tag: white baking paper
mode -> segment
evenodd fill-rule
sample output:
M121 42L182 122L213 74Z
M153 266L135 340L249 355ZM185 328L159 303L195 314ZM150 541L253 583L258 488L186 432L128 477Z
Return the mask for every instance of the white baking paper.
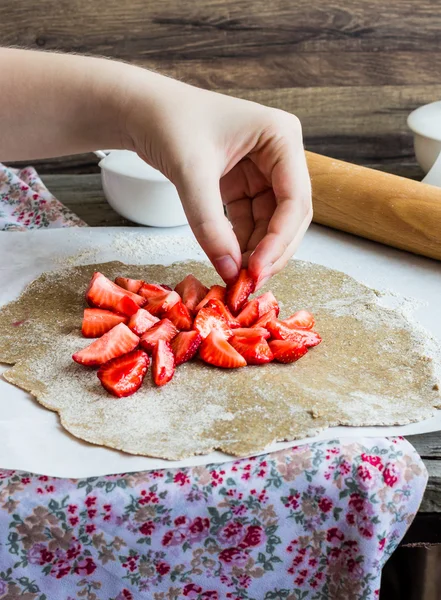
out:
M195 244L183 242L193 236L187 227L173 229L129 228L79 228L22 232L0 232L0 305L15 299L25 286L42 272L61 268L63 264L86 264L114 260L138 264L157 263L168 264L176 260L201 259L202 253ZM40 406L30 395L6 382L0 377L0 468L17 469L61 477L77 478L135 471L224 462L234 460L231 456L217 452L180 461L168 461L128 455L118 451L94 446L76 439L61 428L56 414ZM421 305L415 313L415 319L441 341L441 263L399 251L345 234L314 225L310 228L298 253L297 257L343 271L360 281L375 288L396 294L411 298ZM339 427L331 428L312 438L286 443L273 444L264 451L271 451L305 443L314 440L342 437L367 437L415 434L441 430L441 410L435 416L425 421L404 426L384 427ZM133 236L146 236L156 243L146 243L146 255L131 252L122 241L134 239ZM7 368L0 365L0 374Z

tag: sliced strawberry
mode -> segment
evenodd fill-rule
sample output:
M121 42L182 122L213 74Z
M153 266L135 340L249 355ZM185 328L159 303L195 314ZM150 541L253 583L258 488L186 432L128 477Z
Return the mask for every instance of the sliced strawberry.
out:
M97 375L104 388L116 397L126 397L131 395L138 390L142 384L150 362L148 355L143 350L135 350L122 356L113 359L103 364L98 370Z
M139 345L139 337L134 334L124 323L120 323L113 328L101 337L90 344L90 345L74 354L72 357L75 362L88 366L99 365L134 350Z
M120 308L127 309L127 316L131 316L130 312L133 308L133 302L139 307L145 305L145 299L138 295L123 289L108 279L103 274L96 272L93 277L86 292L86 300L90 306L104 309L115 310L119 312L124 312ZM128 297L132 302L127 301L123 299Z
M115 283L122 288L131 292L137 294L139 290L144 283L142 280L137 280L128 278L120 277L115 278Z
M266 328L270 333L273 339L282 340L291 339L300 343L303 343L303 337L293 329L289 327L284 323L278 319L274 319L267 323Z
M175 358L170 343L162 339L160 339L153 350L153 365L152 369L154 382L158 386L162 386L168 383L173 377L175 370Z
M204 308L211 308L221 316L224 318L230 328L236 328L240 326L239 322L231 313L228 308L221 300L213 298L209 300Z
M144 309L140 308L130 319L128 323L128 326L136 335L141 336L156 323L159 322L159 319Z
M210 289L207 294L200 303L196 306L195 311L196 312L203 308L210 299L216 299L220 300L225 303L226 287L219 285L213 285Z
M233 315L237 315L244 305L248 298L254 291L255 287L255 283L254 281L246 269L242 269L235 283L227 287L226 296L226 302Z
M155 297L152 297L147 300L147 304L145 308L154 315L161 317L176 304L181 301L179 294L174 291L166 292L162 294Z
M228 368L236 368L246 366L246 360L231 346L220 332L216 330L212 330L210 334L203 340L200 349L199 354L202 360L217 367Z
M204 298L207 294L208 288L201 283L198 279L191 274L188 274L181 282L176 285L175 290L181 297L184 303L190 311L194 311L196 307Z
M151 328L141 337L140 344L142 347L148 351L152 351L160 339L167 341L171 341L178 333L178 331L173 323L168 319L163 319L157 323Z
M197 314L193 324L193 329L199 332L202 338L204 339L209 335L212 330L217 330L226 339L232 336L232 331L223 317L215 310L204 306Z
M273 354L275 360L282 363L290 363L296 361L307 353L308 349L306 345L293 340L287 339L289 340L274 340L269 342L269 346Z
M119 313L121 313L129 317L130 317L136 313L140 307L130 296L124 295L117 303L116 301L115 310Z
M316 346L321 343L322 339L320 335L316 332L312 330L304 329L295 329L291 327L291 331L296 335L299 335L308 348Z
M166 284L161 284L161 287L166 290L169 291L173 291L173 288L169 286Z
M276 311L273 309L261 316L258 320L252 327L253 328L265 328L268 323L273 320L277 319L277 315Z
M280 340L292 339L292 340L301 342L309 348L318 345L322 340L319 334L314 331L305 329L296 329L292 327L288 327L284 322L277 319L274 319L267 324L265 328L271 333L272 338Z
M313 315L309 312L305 310L300 310L288 318L283 320L284 323L290 327L305 329L312 329L315 323Z
M171 344L175 357L175 362L176 366L188 361L195 355L202 341L200 334L196 331L186 331L180 333L172 340Z
M89 338L98 338L109 331L119 323L127 323L128 317L122 315L118 315L108 310L95 308L85 308L82 324L82 336Z
M272 293L269 291L256 298L258 302L259 306L259 318L260 318L272 309L276 312L276 318L279 314L280 308L277 300Z
M280 309L277 301L272 292L268 292L246 303L237 317L242 327L249 327L254 325L259 319L264 317L270 310L276 319Z
M168 319L181 331L187 331L192 329L193 321L192 317L189 310L180 299L177 303L168 310L163 312L163 316Z
M138 293L143 297L147 299L155 298L165 294L169 291L171 291L169 287L156 284L143 283Z
M259 316L259 304L258 299L253 299L245 304L241 311L237 316L237 320L242 328L250 327L258 320Z
M273 354L268 344L264 338L247 338L234 335L229 341L232 346L240 353L246 361L248 365L254 364L255 365L264 364L273 361Z
M256 339L260 338L267 339L271 337L270 333L264 328L253 327L255 328L240 328L234 329L233 334L234 336L239 337L249 338Z

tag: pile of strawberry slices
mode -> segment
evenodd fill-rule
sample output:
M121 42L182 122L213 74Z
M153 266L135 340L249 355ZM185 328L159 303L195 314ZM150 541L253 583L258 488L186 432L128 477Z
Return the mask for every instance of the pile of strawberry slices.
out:
M204 362L217 367L236 368L248 365L260 365L274 361L289 363L296 361L307 353L308 349L320 343L322 338L313 330L314 319L311 313L301 310L283 321L279 319L279 305L273 294L268 292L248 301L256 285L245 268L232 286L213 285L209 290L191 273L172 290L169 286L147 283L143 281L120 277L113 282L98 272L94 274L86 293L86 301L90 307L84 310L82 333L84 337L97 339L71 357L78 363L87 366L99 366L98 376L104 388L117 397L130 396L141 386L151 361L153 378L156 385L163 386L171 380L177 366L190 360L196 355Z

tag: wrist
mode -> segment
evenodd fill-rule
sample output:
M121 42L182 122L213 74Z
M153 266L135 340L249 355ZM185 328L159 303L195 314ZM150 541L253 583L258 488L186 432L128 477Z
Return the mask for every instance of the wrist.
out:
M160 74L143 68L125 64L119 64L119 77L114 100L121 148L136 151L150 160L155 159L150 154L149 149L152 150L156 140L160 139L166 144L166 137L164 130L165 123L173 112L171 107L179 95L176 91L176 87L183 84Z
M88 98L84 99L82 126L89 139L89 144L96 149L134 149L132 141L127 130L127 116L130 103L131 90L128 83L131 78L131 71L135 68L130 65L105 59L90 59L94 62L89 64L88 81L85 87L88 92Z

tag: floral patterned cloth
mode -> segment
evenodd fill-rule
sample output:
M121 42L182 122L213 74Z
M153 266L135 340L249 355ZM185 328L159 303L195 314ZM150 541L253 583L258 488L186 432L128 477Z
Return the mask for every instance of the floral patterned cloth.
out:
M48 190L39 177L34 168L28 167L20 170L9 168L0 163L0 230L23 231L30 229L77 226L87 226L84 222L57 200Z
M30 600L76 600L128 600L132 599L173 600L184 598L196 600L371 600L378 599L382 565L401 539L418 508L428 476L414 448L403 438L390 440L322 441L254 458L214 465L72 480L59 479L20 472L0 471L0 598Z
M420 505L428 475L420 457L406 439L379 439L324 441L234 462L183 469L173 469L73 480L61 479L27 473L0 470L0 599L5 600L179 600L378 600L382 566L400 542ZM30 228L80 226L86 225L51 196L32 167L17 171L0 166L0 230L25 230Z

